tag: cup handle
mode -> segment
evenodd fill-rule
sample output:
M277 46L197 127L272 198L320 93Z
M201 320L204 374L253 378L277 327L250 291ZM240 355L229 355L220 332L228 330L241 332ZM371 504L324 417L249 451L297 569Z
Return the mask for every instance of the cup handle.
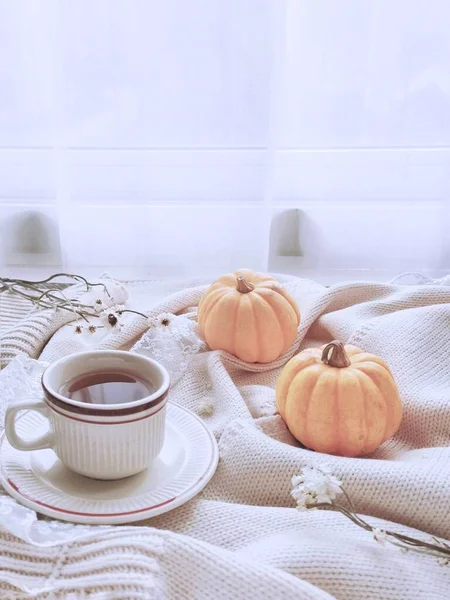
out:
M54 434L51 427L51 422L49 418L49 409L43 400L24 400L15 403L9 406L6 411L5 418L5 430L6 436L10 444L15 448L19 450L28 451L53 447ZM32 440L25 440L19 436L16 430L16 419L17 413L24 410L33 410L43 415L49 421L49 431L42 435Z

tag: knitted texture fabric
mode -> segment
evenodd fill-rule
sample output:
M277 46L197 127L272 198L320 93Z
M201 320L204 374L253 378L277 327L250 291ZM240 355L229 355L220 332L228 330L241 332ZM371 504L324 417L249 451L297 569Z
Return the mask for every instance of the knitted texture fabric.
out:
M431 534L448 540L450 536L450 288L437 285L408 286L364 283L344 284L327 288L291 277L280 277L281 282L297 301L303 316L296 341L284 356L269 365L247 364L221 351L205 351L194 356L188 372L172 387L170 399L198 413L203 402L213 403L214 411L204 419L219 442L220 460L215 476L201 494L180 508L135 526L91 527L36 520L35 514L11 501L10 510L24 521L20 532L5 525L0 535L0 598L16 600L24 598L56 599L165 598L172 600L248 599L377 600L444 600L450 598L450 565L442 566L433 558L377 543L372 536L339 514L326 511L296 511L290 493L290 478L306 465L328 468L342 481L355 507L372 525L429 540ZM316 453L302 448L290 434L275 409L275 384L283 366L292 355L307 347L317 346L337 338L379 355L388 363L397 382L404 405L404 417L398 433L369 457L352 459ZM145 319L128 314L123 329L107 332L101 338L76 336L68 324L53 322L30 334L29 316L15 323L12 317L2 331L0 351L5 364L17 349L49 362L71 352L88 348L130 348L149 327ZM208 281L200 285L130 284L131 305L153 317L163 312L193 314ZM47 543L40 542L29 533L39 527L48 529Z

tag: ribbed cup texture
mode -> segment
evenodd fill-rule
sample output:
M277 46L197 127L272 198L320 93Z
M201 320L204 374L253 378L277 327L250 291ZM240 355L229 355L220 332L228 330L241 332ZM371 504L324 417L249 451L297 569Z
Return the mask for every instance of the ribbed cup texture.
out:
M52 420L55 437L55 451L62 461L71 469L83 475L100 479L114 479L128 476L147 468L163 447L164 438L166 407L164 406L160 411L146 418L129 423L117 424L93 424L74 420L58 414L52 411Z

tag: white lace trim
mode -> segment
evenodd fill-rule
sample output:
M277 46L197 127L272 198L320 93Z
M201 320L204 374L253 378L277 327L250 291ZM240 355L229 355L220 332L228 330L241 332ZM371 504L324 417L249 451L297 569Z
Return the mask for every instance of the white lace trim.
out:
M394 277L389 283L393 284L410 285L433 285L450 286L450 274L447 275L441 278L433 278L429 277L417 272L407 272Z
M199 338L197 323L184 315L176 316L170 313L163 313L152 319L152 326L132 348L131 351L145 355L158 361L165 366L169 373L171 380L171 386L175 385L188 369L194 355L206 349L206 344Z

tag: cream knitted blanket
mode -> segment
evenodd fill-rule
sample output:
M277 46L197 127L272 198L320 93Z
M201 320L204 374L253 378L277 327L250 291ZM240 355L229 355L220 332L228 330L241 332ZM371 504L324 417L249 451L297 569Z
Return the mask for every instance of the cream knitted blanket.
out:
M450 566L440 566L434 558L399 552L394 546L383 546L340 514L323 511L298 512L290 496L290 479L303 465L326 466L343 482L358 512L365 515L371 523L415 536L450 538L450 288L437 285L406 286L355 283L324 288L304 280L285 277L279 278L297 300L303 315L298 338L291 351L271 365L247 365L221 351L198 353L189 371L173 388L170 399L196 411L203 400L213 400L214 412L206 421L219 440L220 460L217 472L203 493L182 507L138 526L97 528L47 523L54 535L50 544L31 537L35 514L11 501L11 518L4 519L0 539L0 598L114 599L163 598L178 600L242 599L439 600L450 599ZM404 421L394 440L388 441L369 458L349 459L319 454L300 448L275 412L274 387L281 368L292 354L309 346L317 346L337 337L384 357L396 378L405 407ZM0 358L6 364L17 352L24 352L50 362L62 355L84 347L85 341L69 332L59 315L35 314L15 322L20 312L17 304L12 307L3 300ZM129 285L132 305L151 313L193 311L206 285L169 287L162 283ZM95 344L101 348L130 348L144 331L143 320L136 316L119 332L112 332ZM23 519L23 532L12 531L7 523ZM119 301L125 300L123 288L115 289Z

